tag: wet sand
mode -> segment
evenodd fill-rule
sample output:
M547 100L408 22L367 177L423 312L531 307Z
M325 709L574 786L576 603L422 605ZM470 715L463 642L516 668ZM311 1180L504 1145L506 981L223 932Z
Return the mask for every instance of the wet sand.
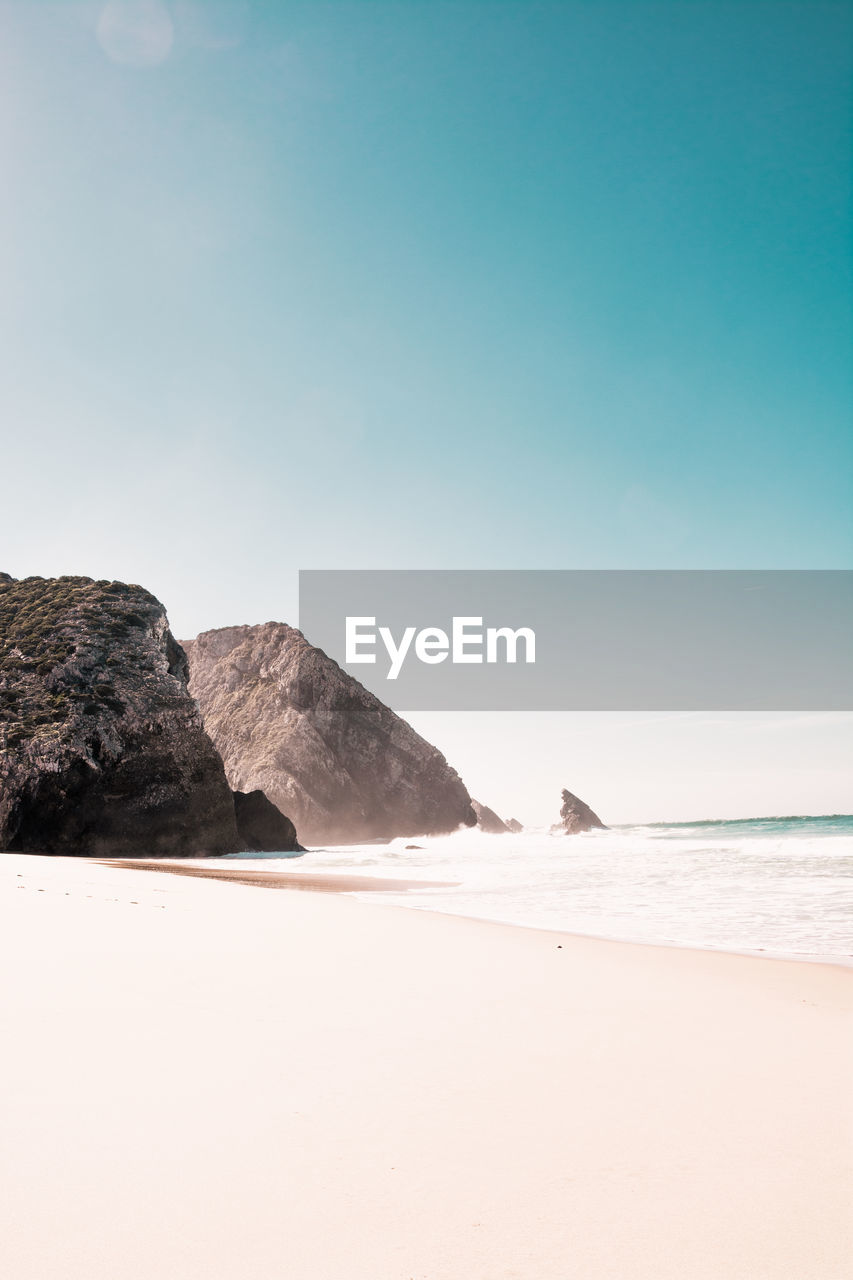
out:
M247 868L199 863L193 863L156 859L135 860L127 859L103 860L101 865L129 870L159 872L275 889L289 889L328 893L349 893L361 891L400 893L414 887L424 887L428 883L344 874L278 871L270 872ZM430 882L429 886L452 887L453 882Z

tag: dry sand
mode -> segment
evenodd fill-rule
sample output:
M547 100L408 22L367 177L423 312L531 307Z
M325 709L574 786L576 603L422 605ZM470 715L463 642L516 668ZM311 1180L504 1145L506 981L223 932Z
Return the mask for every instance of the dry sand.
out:
M69 860L5 855L0 861L0 928L4 952L0 1220L4 1275L11 1280L520 1280L851 1280L851 1223L853 973L843 968L609 943L372 905L325 893L265 893L258 888Z

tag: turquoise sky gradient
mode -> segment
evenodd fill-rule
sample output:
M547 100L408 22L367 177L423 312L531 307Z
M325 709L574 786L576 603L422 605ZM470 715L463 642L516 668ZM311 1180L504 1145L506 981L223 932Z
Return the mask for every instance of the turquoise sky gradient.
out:
M840 567L852 563L851 337L851 6L814 3L159 4L121 4L0 3L0 320L4 495L2 565L13 574L75 572L142 580L166 601L178 631L293 615L298 567Z
M298 568L834 568L853 564L851 150L853 13L849 4L721 3L229 3L146 0L55 4L0 1L0 467L3 479L0 567L14 575L76 573L143 582L165 602L178 636L233 622L295 621ZM852 717L421 716L413 723L442 747L481 799L528 822L554 821L561 786L570 785L611 821L852 810Z

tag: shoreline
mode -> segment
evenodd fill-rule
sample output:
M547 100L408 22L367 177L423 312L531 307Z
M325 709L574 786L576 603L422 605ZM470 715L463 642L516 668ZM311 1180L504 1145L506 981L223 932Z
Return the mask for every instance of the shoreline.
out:
M844 971L853 970L853 956L843 957L821 954L809 954L755 949L714 946L697 942L681 942L657 939L651 940L623 937L610 934L586 932L580 930L527 923L435 908L422 905L378 901L365 904L445 916L503 928L519 929L630 947L646 947L721 955L728 955L753 959L809 964L839 968ZM359 895L366 890L348 890L360 901L365 901Z
M403 895L410 889L458 887L459 882L411 880L397 880L354 873L313 871L307 872L238 870L234 867L205 866L199 861L189 865L166 859L91 859L105 866L166 873L265 888L351 895L368 906L373 905L467 920L496 926L625 945L747 957L752 959L811 964L839 968L845 971L853 970L853 957L782 952L774 950L722 947L696 942L636 939L499 919L419 904L368 902L360 895L374 893L395 893Z

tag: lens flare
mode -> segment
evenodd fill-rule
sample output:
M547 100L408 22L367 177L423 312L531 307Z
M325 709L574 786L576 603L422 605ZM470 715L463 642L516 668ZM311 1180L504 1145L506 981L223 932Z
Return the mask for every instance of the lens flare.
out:
M148 67L160 65L168 58L172 48L174 37L173 23L163 3L158 0L111 0L101 9L96 28L98 41L108 58L118 64L137 67Z

